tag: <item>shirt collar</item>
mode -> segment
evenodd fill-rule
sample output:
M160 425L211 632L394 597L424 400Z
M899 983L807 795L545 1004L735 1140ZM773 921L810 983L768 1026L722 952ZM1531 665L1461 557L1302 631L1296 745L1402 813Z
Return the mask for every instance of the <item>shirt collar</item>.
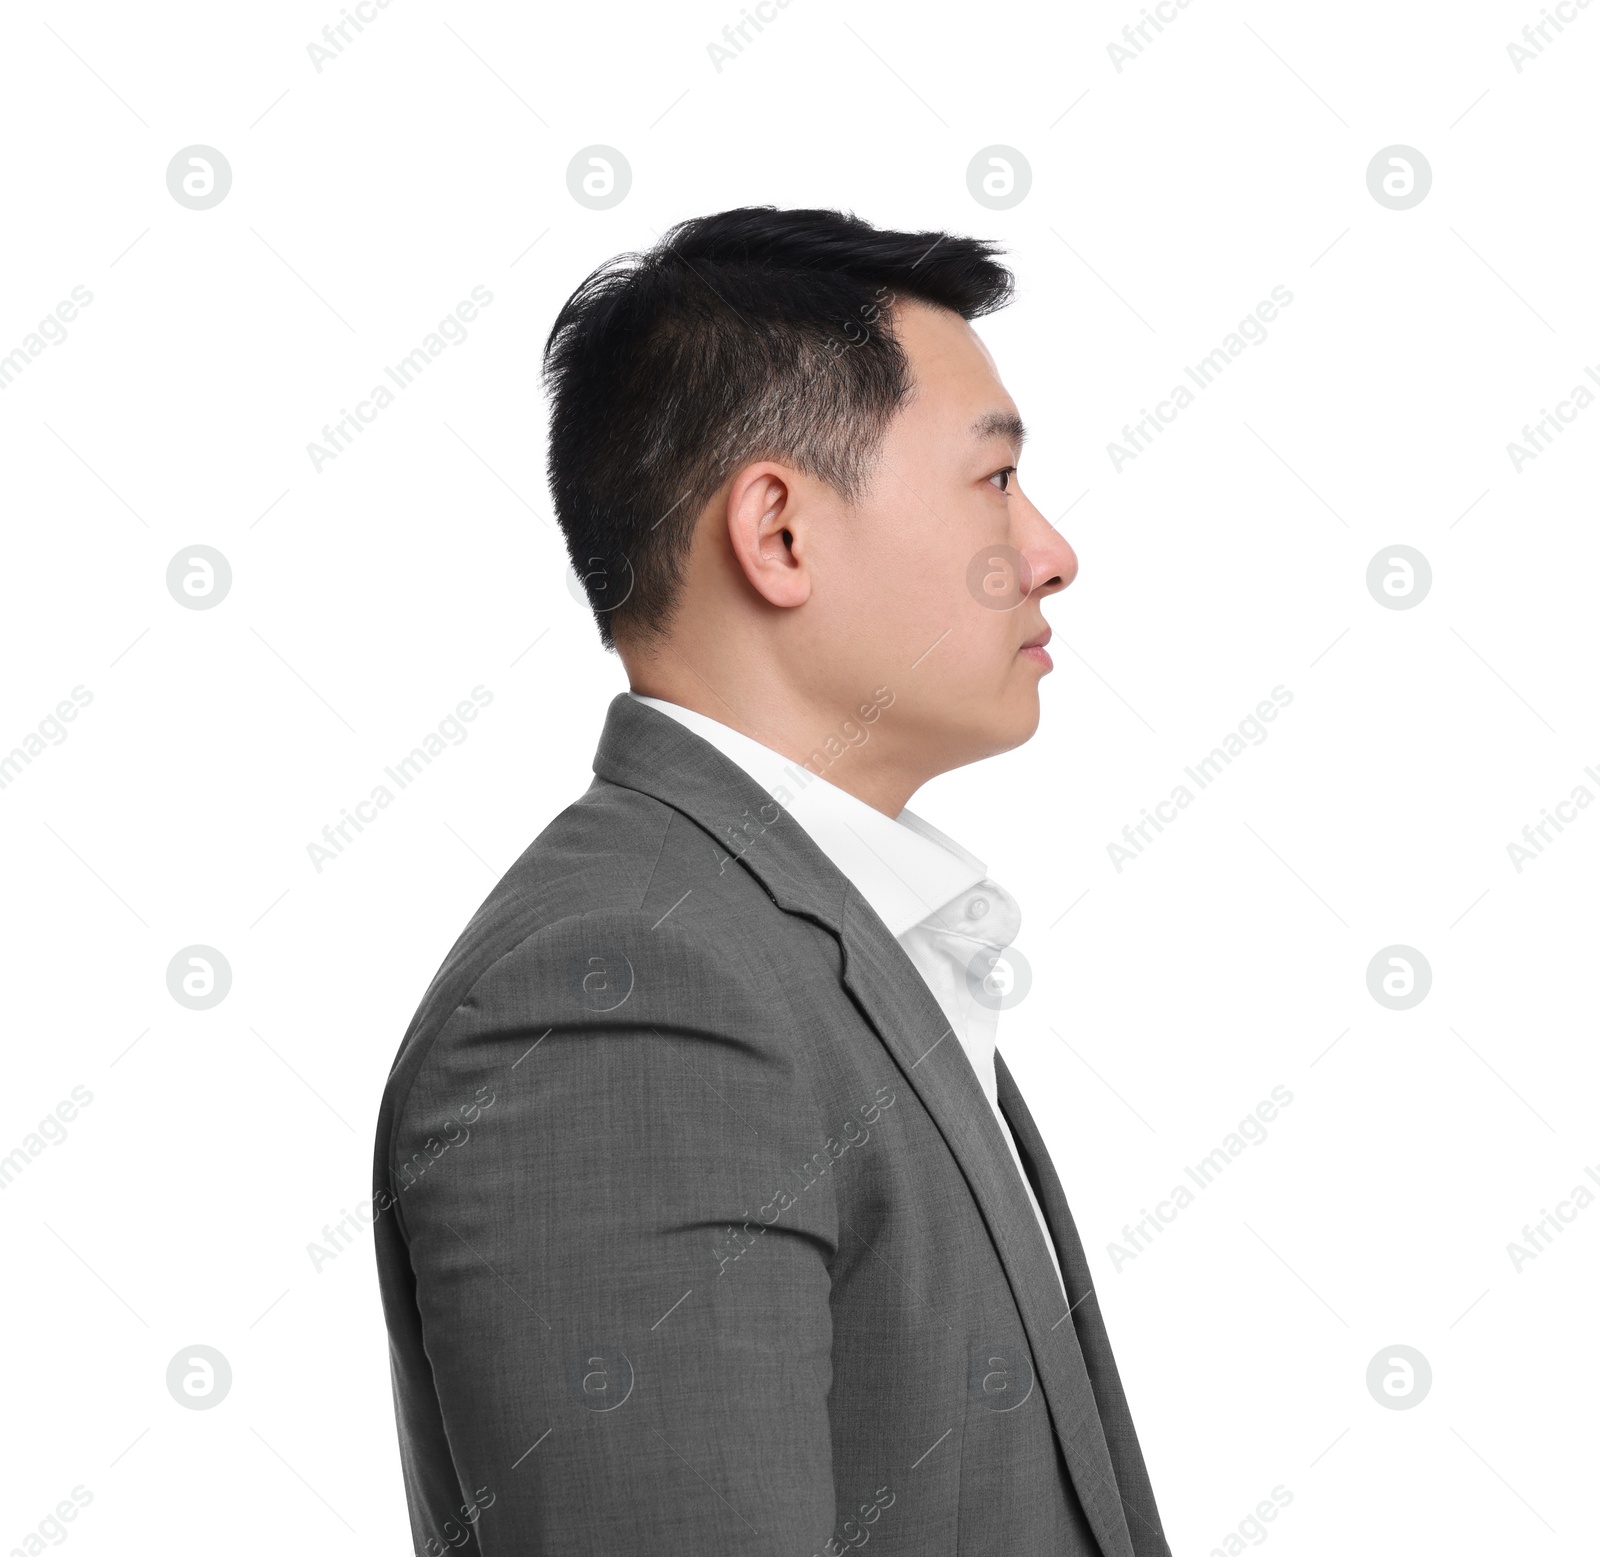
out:
M736 730L705 715L656 698L630 693L633 697L678 721L744 770L788 812L875 911L897 940L917 924L937 918L939 911L987 876L985 864L929 823L905 809L893 819L797 763Z

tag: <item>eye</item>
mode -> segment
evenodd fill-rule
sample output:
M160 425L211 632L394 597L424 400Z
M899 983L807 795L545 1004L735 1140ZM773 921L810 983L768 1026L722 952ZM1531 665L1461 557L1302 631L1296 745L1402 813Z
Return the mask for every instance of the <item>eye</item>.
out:
M990 476L988 480L992 483L997 483L997 490L1003 493L1008 493L1010 486L1010 479L1015 474L1016 466L1008 466Z

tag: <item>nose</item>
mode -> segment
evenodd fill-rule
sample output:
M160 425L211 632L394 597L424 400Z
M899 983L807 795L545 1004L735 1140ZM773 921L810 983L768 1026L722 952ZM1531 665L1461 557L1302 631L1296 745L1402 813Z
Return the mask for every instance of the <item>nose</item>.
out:
M1077 555L1065 538L1038 510L1029 504L1018 548L1027 564L1028 596L1041 598L1059 592L1071 584L1077 575L1079 564Z

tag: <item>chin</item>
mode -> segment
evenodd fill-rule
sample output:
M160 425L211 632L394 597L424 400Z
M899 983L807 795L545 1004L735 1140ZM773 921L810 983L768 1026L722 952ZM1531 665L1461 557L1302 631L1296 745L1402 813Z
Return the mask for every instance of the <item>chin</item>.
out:
M988 725L988 753L993 755L1012 750L1026 743L1037 732L1041 716L1040 703L1036 688L1028 688L1025 693L1004 700L999 707L993 710Z

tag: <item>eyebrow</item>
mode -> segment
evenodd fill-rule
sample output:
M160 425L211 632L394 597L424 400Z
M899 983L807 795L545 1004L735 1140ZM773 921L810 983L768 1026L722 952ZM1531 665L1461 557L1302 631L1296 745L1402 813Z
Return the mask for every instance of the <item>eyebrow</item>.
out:
M972 426L972 434L980 440L996 437L1003 438L1020 451L1028 433L1020 417L1014 412L993 410L980 417Z

